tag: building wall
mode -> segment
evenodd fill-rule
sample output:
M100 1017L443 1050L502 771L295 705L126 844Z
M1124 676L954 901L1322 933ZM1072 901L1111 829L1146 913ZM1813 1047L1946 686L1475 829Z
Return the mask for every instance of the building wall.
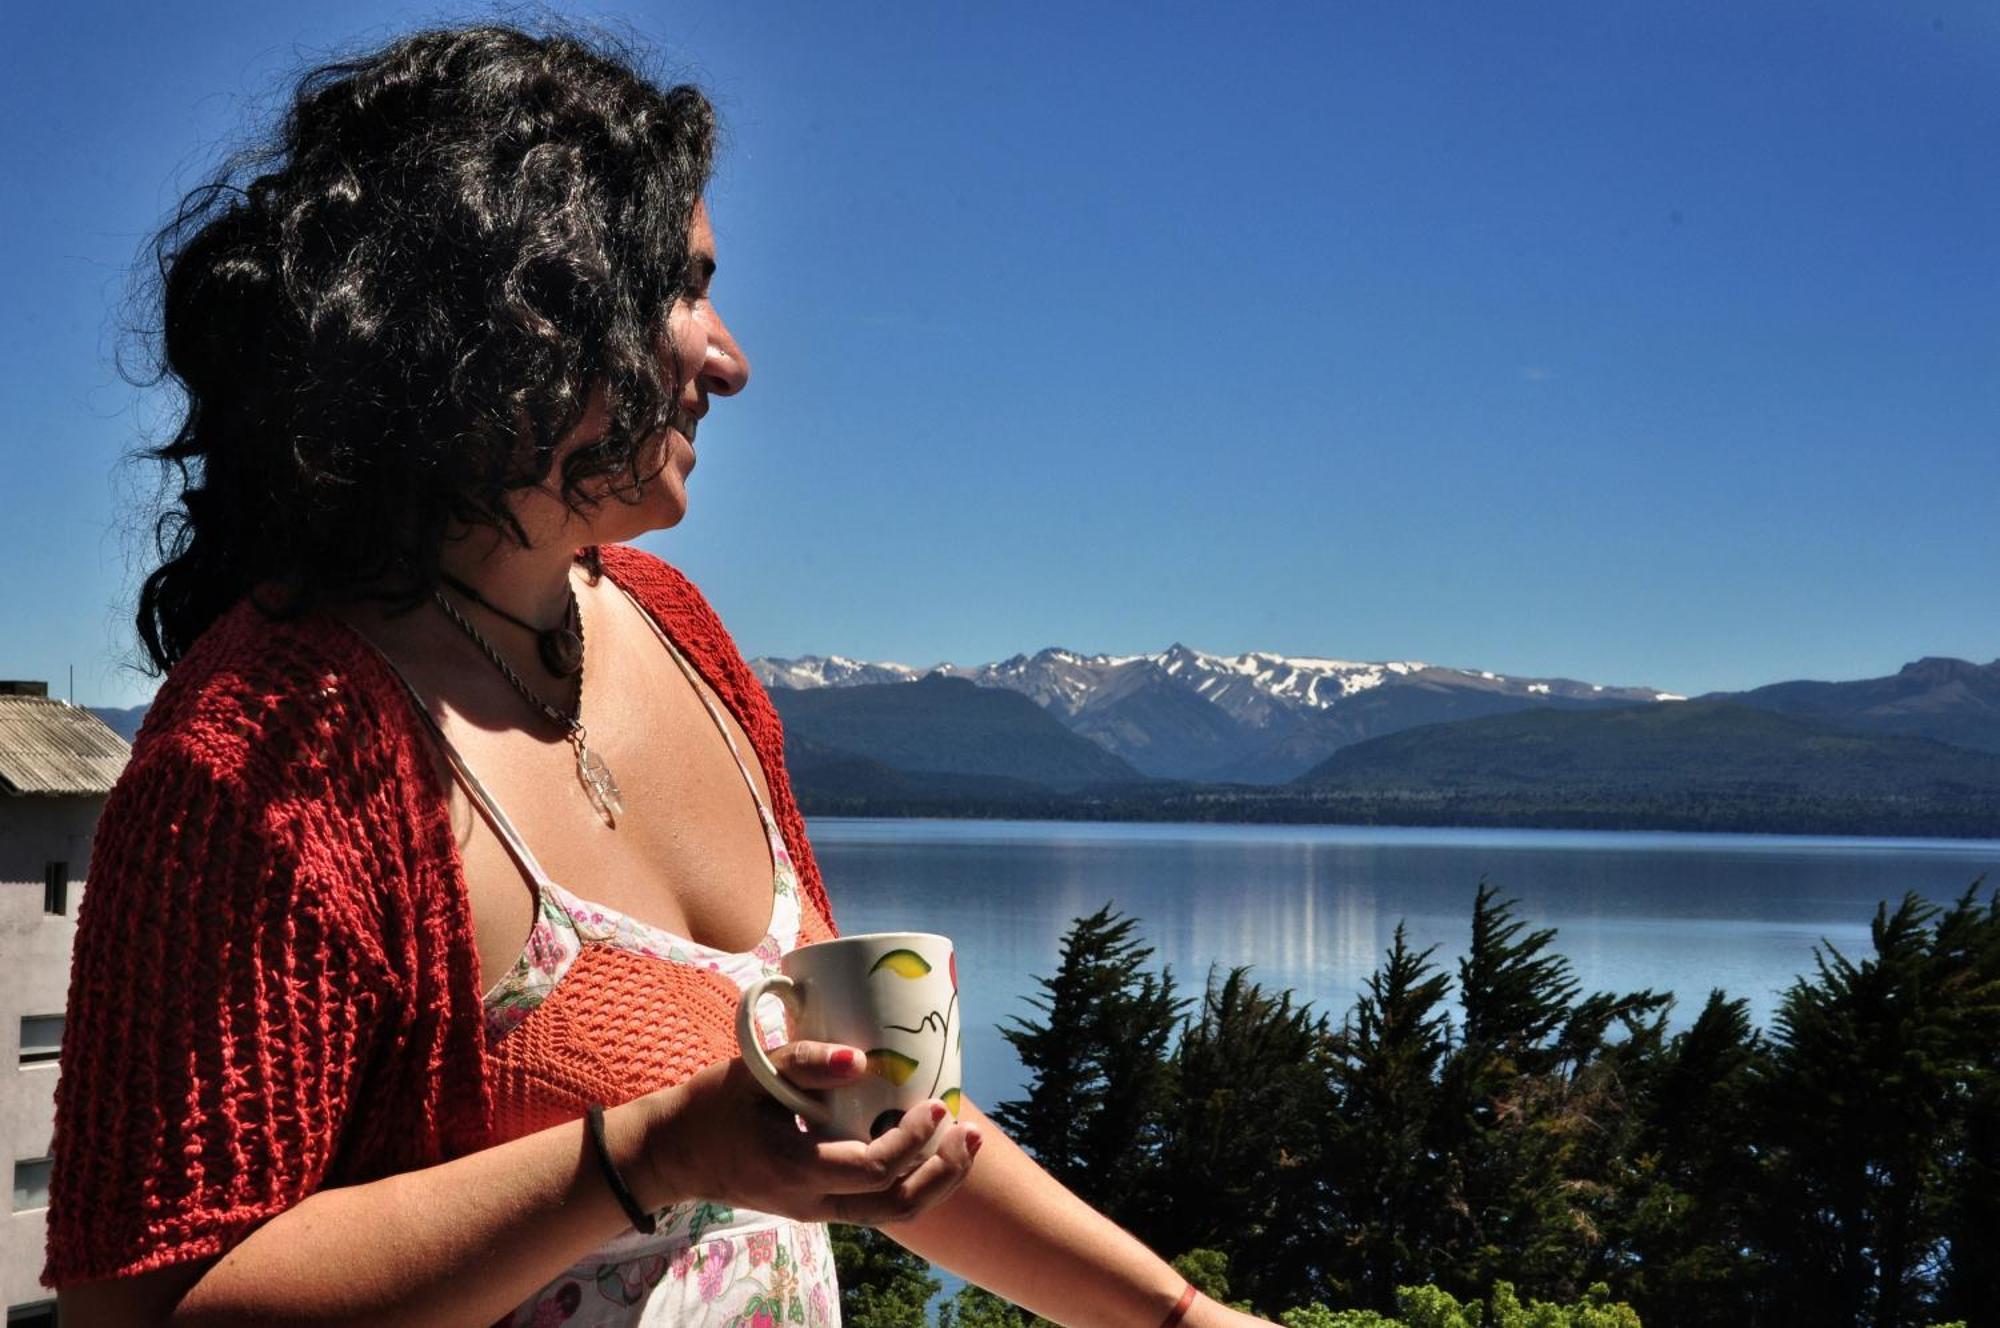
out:
M0 975L0 1156L0 1180L6 1184L0 1218L0 1301L9 1307L45 1300L49 1294L39 1284L45 1236L45 1209L13 1212L13 1163L49 1155L57 1063L20 1064L20 1033L22 1016L62 1014L66 1000L70 954L92 836L104 797L0 797ZM69 862L71 878L65 914L53 915L44 912L45 865L54 860Z

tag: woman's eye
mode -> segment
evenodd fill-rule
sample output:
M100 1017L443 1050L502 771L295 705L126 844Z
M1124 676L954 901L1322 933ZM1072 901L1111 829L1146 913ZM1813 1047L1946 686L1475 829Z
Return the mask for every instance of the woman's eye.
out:
M696 255L687 265L678 298L692 305L708 301L715 265L713 259Z

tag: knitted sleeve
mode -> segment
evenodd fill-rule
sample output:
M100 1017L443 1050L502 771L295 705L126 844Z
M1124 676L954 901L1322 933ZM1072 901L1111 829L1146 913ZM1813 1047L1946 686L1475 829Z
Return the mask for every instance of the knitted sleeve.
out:
M816 914L814 940L837 936L832 909L785 767L783 728L775 707L708 601L684 574L656 557L632 546L612 545L601 549L605 570L646 607L728 707L751 740L770 786L772 811L797 868L804 897Z
M136 1273L216 1254L318 1188L338 1150L366 1063L380 1051L395 984L379 950L370 947L313 869L314 810L294 791L274 795L238 760L182 732L142 742L103 813L80 911L60 1063L45 1282L58 1285Z

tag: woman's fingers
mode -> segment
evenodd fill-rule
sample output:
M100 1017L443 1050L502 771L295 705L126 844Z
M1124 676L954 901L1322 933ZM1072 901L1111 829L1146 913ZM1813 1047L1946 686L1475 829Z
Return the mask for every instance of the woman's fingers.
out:
M828 1219L855 1224L880 1225L909 1220L946 1198L966 1179L981 1140L973 1127L951 1126L935 1154L886 1189L855 1193L840 1193L827 1195Z
M902 1115L902 1120L868 1145L844 1139L819 1145L820 1161L827 1168L824 1189L829 1194L864 1194L888 1188L918 1168L933 1151L932 1136L952 1129L952 1119L943 1104L934 1098L928 1102L919 1102Z
M867 1151L873 1157L887 1163L899 1174L912 1168L927 1151L933 1135L950 1128L949 1110L944 1103L934 1098L912 1105L895 1125L867 1144Z
M866 1053L859 1048L833 1043L802 1041L791 1043L771 1053L772 1063L788 1081L803 1089L824 1089L845 1086L866 1074Z
M915 1104L904 1113L898 1124L865 1145L849 1141L821 1144L820 1158L832 1166L832 1179L827 1187L829 1192L849 1193L880 1190L917 1168L931 1151L932 1136L952 1127L947 1107L935 1099Z
M979 1142L974 1128L953 1122L944 1103L930 1099L909 1109L881 1136L869 1142L833 1139L801 1129L791 1110L763 1090L742 1060L707 1068L671 1094L677 1101L662 1123L674 1129L659 1136L657 1191L665 1196L701 1196L806 1220L830 1219L876 1224L906 1220L937 1202L963 1181ZM804 1043L773 1052L773 1061L789 1080L809 1089L836 1086L867 1073L862 1056L843 1057L841 1045Z

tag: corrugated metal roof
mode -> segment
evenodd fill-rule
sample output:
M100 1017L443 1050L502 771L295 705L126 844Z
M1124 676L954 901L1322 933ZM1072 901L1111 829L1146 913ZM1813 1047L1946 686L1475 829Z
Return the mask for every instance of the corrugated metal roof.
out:
M48 698L0 695L0 794L102 794L108 792L129 758L130 746L90 711Z

